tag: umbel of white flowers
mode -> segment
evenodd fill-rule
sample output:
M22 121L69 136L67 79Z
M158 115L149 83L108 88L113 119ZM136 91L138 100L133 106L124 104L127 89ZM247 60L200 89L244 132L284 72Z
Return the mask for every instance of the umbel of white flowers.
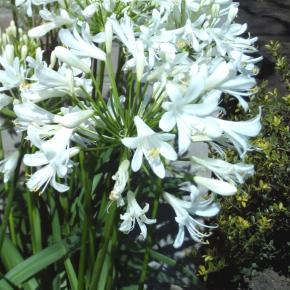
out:
M24 152L23 164L34 169L26 184L29 190L43 192L49 185L59 192L66 192L70 187L65 183L75 165L73 158L83 149L118 144L123 153L118 169L112 178L114 182L108 197L108 203L116 202L118 207L125 207L121 217L120 232L129 233L138 224L141 232L140 237L145 240L147 233L147 224L155 223L156 219L149 219L149 202L143 207L135 199L142 195L140 188L130 188L127 182L139 175L150 174L153 182L157 179L175 178L180 187L163 193L163 200L169 203L175 213L179 231L173 246L180 247L186 237L186 229L192 239L198 242L203 242L215 226L207 226L205 220L216 215L220 211L217 196L229 196L236 193L238 185L254 174L253 165L244 163L244 157L248 151L253 149L249 139L260 133L261 109L256 117L246 121L227 121L227 108L221 106L225 94L232 96L244 110L248 110L248 100L255 90L255 76L258 72L257 64L262 57L251 57L257 51L254 45L257 39L246 36L247 25L234 22L238 12L238 3L231 0L199 0L177 1L151 0L138 1L130 0L115 0L91 1L89 6L85 1L29 0L18 0L15 5L30 17L36 5L42 23L30 29L25 37L39 39L52 30L58 35L58 43L51 54L49 65L43 58L43 52L40 47L32 48L27 41L21 49L16 49L17 44L9 42L9 37L0 37L6 41L0 43L0 109L13 110L16 116L14 122L15 130L24 136L36 150L33 154ZM12 177L18 161L18 150L0 162L0 170L4 175L4 182L8 182ZM110 79L111 94L103 96L94 69L96 64L105 67ZM203 158L190 154L190 147L197 143L206 143L213 157ZM120 48L124 62L118 70L112 65L112 44ZM129 75L133 78L134 92L127 90L122 97L118 88L126 86L118 81ZM226 153L227 147L236 150L239 160L236 164L228 163ZM91 27L95 14L103 16L100 26ZM204 170L208 171L207 178L199 174ZM55 98L56 102L45 102ZM56 1L59 5L50 5ZM119 75L115 78L116 69Z

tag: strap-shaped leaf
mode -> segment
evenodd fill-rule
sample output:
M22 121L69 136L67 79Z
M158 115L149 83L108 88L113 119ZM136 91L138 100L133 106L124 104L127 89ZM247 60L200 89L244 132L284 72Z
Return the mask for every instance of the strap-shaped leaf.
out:
M63 240L55 244L28 258L16 266L5 275L6 280L10 281L13 284L19 286L33 276L50 265L61 259L74 249L79 245L79 237L72 237L66 240ZM6 284L4 278L0 282L0 289L4 289Z

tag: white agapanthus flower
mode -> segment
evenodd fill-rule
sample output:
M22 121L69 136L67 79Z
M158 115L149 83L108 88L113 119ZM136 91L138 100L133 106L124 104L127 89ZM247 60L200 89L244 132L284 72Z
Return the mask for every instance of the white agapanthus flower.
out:
M167 132L172 130L177 124L178 132L178 141L179 153L182 154L188 149L191 143L191 136L195 130L202 128L209 137L216 137L220 130L216 130L216 126L213 124L208 125L208 121L202 118L210 115L217 110L220 97L220 93L218 91L214 91L206 95L201 103L196 103L196 99L198 99L205 90L205 85L202 77L198 75L193 78L193 80L185 92L182 87L170 82L167 83L166 90L170 100L170 102L164 102L162 106L167 112L162 117L159 124L161 129Z
M11 44L6 45L6 46L2 56L0 54L0 67L2 66L2 70L0 69L0 85L2 82L2 86L0 86L0 92L3 91L9 90L18 87L24 80L24 69L20 63L20 59L18 57L14 57L14 48Z
M119 230L127 234L134 229L136 221L141 231L140 236L142 240L146 239L147 233L147 229L146 224L151 224L156 223L156 220L147 218L145 214L149 211L149 205L150 204L146 203L144 208L142 209L139 205L136 200L135 195L132 191L128 191L127 196L127 208L125 213L121 214L120 218L122 221L121 226L120 224Z
M16 168L19 157L19 152L17 151L15 151L3 160L1 161L0 162L0 172L4 174L4 183L8 182L10 180L14 173Z
M82 31L82 35L80 35L75 26L72 32L68 29L63 29L59 31L59 37L62 43L66 46L70 48L72 53L80 57L89 57L100 60L104 60L106 59L106 55L103 51L93 44L92 37L89 32L89 27L85 26L83 26Z
M39 12L40 16L47 22L31 29L28 33L29 37L35 38L39 38L45 35L52 30L59 27L62 27L63 25L70 26L72 25L74 21L70 16L68 12L64 9L60 9L59 11L59 15L54 14L54 13L44 9Z
M176 248L180 247L183 243L185 236L185 227L189 233L191 238L195 241L199 242L203 242L204 238L208 237L210 233L204 233L203 230L204 228L211 229L216 227L206 225L202 222L201 218L207 218L215 216L219 211L219 207L217 203L213 202L212 198L205 199L202 195L197 195L193 200L189 201L184 200L180 199L169 193L165 192L163 195L165 199L171 206L174 210L176 215L175 219L179 226L179 230L173 245ZM195 218L192 216L197 216Z
M16 0L15 3L16 6L19 6L24 5L22 6L26 7L26 12L29 17L32 17L32 5L38 5L36 6L43 5L44 5L52 3L57 1L59 0Z
M219 159L207 158L199 158L195 156L192 156L192 159L197 163L212 171L215 175L221 179L223 179L231 183L240 183L240 184L244 183L245 179L253 175L254 173L254 165L250 164L246 164L241 162L236 164L232 164L223 160Z
M61 128L49 141L42 141L40 137L39 132L35 127L29 125L27 132L28 138L33 145L40 150L32 154L25 154L23 161L26 166L37 167L42 167L33 173L27 182L27 187L32 191L40 191L41 194L46 188L49 183L53 188L59 192L67 191L69 187L56 181L56 177L65 178L74 164L69 159L79 153L79 149L76 147L69 148L69 143L73 129Z
M177 155L171 145L166 142L174 140L174 134L164 133L157 133L152 130L139 116L134 116L134 122L137 129L137 137L127 137L122 139L122 143L127 147L131 149L136 149L131 163L131 167L134 172L138 171L142 165L143 155L144 155L153 171L158 177L163 178L165 177L165 169L160 157L161 154L165 159L173 161L177 159Z

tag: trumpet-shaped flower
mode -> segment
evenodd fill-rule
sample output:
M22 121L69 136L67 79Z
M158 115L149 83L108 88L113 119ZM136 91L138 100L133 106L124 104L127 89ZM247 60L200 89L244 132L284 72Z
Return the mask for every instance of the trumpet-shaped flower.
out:
M193 103L203 92L205 88L204 82L201 76L197 74L193 79L185 93L181 87L169 81L166 86L166 90L170 100L163 103L162 106L167 112L163 114L162 118L160 120L159 125L161 129L167 132L171 130L177 125L178 131L178 140L179 154L183 154L190 146L192 134L197 130L205 131L211 137L216 137L219 130L213 129L217 126L212 126L208 125L206 120L202 118L211 114L217 110L220 97L220 92L214 91L205 96L202 103Z
M74 28L72 33L69 29L63 29L59 31L59 36L62 43L66 46L70 48L72 53L80 57L89 57L94 58L100 60L105 60L106 58L106 54L100 49L93 44L92 39L92 38L87 30L89 29L84 26L82 30L82 35L81 37L76 28Z
M249 137L254 137L258 135L261 129L261 121L260 123L261 115L261 108L259 108L259 114L254 118L247 121L232 121L222 120L217 118L209 117L211 121L215 121L220 127L223 131L223 136L231 141L236 148L240 155L243 156L249 149L250 145L248 141Z
M214 203L212 198L207 199L203 199L201 195L199 195L191 201L182 200L166 192L163 195L165 199L171 206L174 210L176 215L175 219L179 226L179 230L177 235L173 246L176 248L182 246L185 236L185 228L187 229L192 239L197 242L203 242L203 239L209 236L211 234L202 232L203 228L207 228L211 229L216 227L206 225L198 218L193 218L192 215L203 217L203 218L216 216L215 215L219 212L219 208L218 204Z
M59 9L60 14L59 15L55 15L55 14L47 10L41 10L39 13L42 18L48 22L41 25L33 28L28 32L28 36L34 38L39 38L43 36L53 29L60 27L64 25L70 26L74 23L67 11L63 9Z
M2 83L2 87L0 87L0 92L3 91L9 90L13 88L17 87L23 82L24 78L24 68L21 66L20 61L18 57L14 58L14 47L11 45L7 45L5 48L4 52L0 58L0 64L4 70L0 70L0 83Z
M144 47L143 43L140 39L136 40L133 25L133 21L129 18L127 14L123 18L119 23L114 17L110 17L108 20L111 24L114 32L117 36L120 41L125 45L129 52L134 58L126 62L129 67L133 65L136 67L136 72L138 80L142 79L144 67L146 63L144 52Z
M253 175L254 173L254 165L250 164L241 163L233 164L227 162L220 159L206 158L199 158L195 156L192 156L192 159L197 163L212 171L218 177L227 181L231 183L240 183L240 184L244 183L245 179Z
M135 116L134 121L135 125L137 129L137 137L127 137L122 139L122 143L127 147L131 149L136 149L131 163L131 167L134 172L138 171L141 168L143 156L144 155L153 171L158 177L163 178L165 177L165 169L160 157L161 154L165 159L172 160L177 160L177 155L172 146L166 142L174 139L174 134L162 133L157 133L152 130L139 116Z
M140 236L141 240L145 240L147 235L147 229L146 224L151 224L156 223L156 220L147 218L145 214L149 211L149 205L150 204L146 203L144 208L142 209L137 202L134 193L130 191L128 191L127 196L127 209L125 213L120 216L122 222L119 228L119 230L127 234L134 229L136 220L141 231Z
M25 154L23 161L26 166L41 167L31 176L27 182L27 187L32 191L36 191L40 190L41 194L45 190L48 184L49 184L59 192L63 192L69 189L68 185L61 184L56 181L56 177L63 178L67 175L72 165L70 158L79 153L79 149L75 147L69 148L68 147L72 132L72 129L62 128L49 140L44 142L40 138L38 130L34 126L29 126L27 131L28 137L32 144L40 150L32 154Z

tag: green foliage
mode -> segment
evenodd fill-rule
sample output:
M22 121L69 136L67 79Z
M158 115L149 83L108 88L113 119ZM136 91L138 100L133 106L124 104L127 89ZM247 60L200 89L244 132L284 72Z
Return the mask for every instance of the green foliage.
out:
M287 239L290 231L290 199L289 195L290 151L289 117L290 105L290 95L281 95L276 88L270 89L267 82L263 81L257 89L257 94L252 100L248 116L254 116L258 107L262 106L263 113L262 122L263 126L262 133L254 140L253 145L258 149L250 154L247 160L255 165L256 173L252 180L248 180L247 184L240 188L237 195L229 199L221 199L222 209L218 221L219 227L209 240L209 246L203 248L203 255L200 262L198 273L200 277L207 281L208 287L216 290L223 289L240 289L247 279L253 276L257 271L271 266L278 272L288 275L290 256L290 244ZM270 42L267 47L275 62L275 67L287 91L290 89L290 73L288 60L281 54L281 45L277 42ZM239 118L239 109L233 112L233 118ZM221 279L220 275L224 276L226 272L228 279ZM225 280L232 281L228 284Z

